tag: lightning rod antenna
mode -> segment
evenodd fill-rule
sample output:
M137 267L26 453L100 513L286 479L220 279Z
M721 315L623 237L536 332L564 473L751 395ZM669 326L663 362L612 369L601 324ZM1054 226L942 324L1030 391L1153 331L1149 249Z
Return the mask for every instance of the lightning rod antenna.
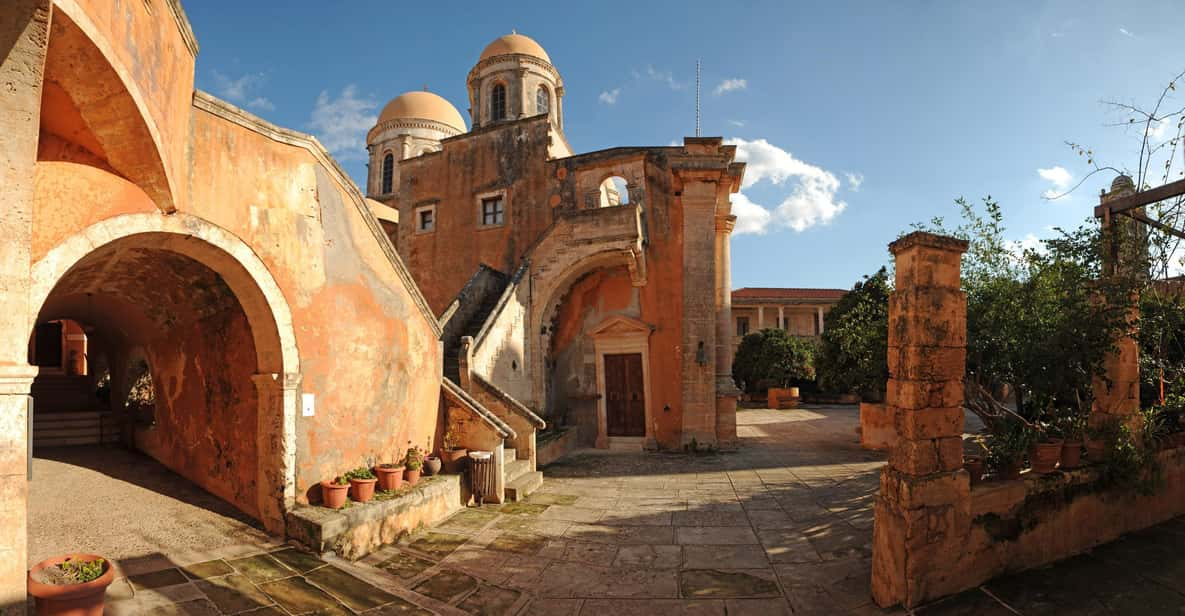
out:
M701 61L697 58L696 73L696 105L695 128L695 137L701 137L701 103L700 99L701 89L701 81L700 77L701 67Z

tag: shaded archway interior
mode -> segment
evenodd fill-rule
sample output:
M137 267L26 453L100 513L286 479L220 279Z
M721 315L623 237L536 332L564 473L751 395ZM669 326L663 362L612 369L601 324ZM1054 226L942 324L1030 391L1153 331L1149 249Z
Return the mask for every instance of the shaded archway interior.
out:
M258 305L262 298L239 298L219 272L193 257L168 248L171 239L165 234L132 235L95 249L72 266L49 293L38 316L38 324L61 318L88 324L88 337L101 341L111 370L111 409L127 443L253 517L258 517L256 444L258 397L252 378L260 363L253 326L269 329L252 323L243 305ZM151 415L147 419L123 403L146 364L155 396ZM216 263L219 250L205 246ZM187 244L196 248L203 243L190 239Z

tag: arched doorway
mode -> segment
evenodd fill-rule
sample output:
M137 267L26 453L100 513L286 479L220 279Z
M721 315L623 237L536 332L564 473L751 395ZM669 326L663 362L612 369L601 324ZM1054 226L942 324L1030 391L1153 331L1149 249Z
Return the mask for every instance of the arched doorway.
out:
M87 324L89 336L104 343L110 402L106 420L115 423L122 440L274 532L283 532L284 514L294 503L295 415L299 384L299 364L288 306L266 267L241 240L204 220L184 215L135 214L117 217L74 235L34 263L32 297L37 324L66 320ZM41 409L34 390L34 442Z

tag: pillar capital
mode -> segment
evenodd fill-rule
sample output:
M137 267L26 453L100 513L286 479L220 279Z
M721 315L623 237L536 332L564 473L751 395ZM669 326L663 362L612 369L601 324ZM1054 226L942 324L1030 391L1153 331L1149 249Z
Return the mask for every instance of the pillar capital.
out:
M731 234L735 226L737 218L735 215L730 215L726 216L717 216L715 220L716 230L718 233L722 232Z
M0 395L28 395L33 381L38 373L38 368L34 366L15 364L0 365Z

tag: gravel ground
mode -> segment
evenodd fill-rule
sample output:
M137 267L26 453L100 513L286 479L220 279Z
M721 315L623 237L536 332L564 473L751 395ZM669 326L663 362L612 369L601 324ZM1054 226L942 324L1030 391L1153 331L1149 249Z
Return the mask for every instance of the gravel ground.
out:
M54 555L71 552L95 553L115 561L131 561L163 555L214 550L221 547L261 542L267 537L252 520L227 503L201 489L143 454L115 447L85 446L64 448L48 448L35 452L28 510L29 566Z

